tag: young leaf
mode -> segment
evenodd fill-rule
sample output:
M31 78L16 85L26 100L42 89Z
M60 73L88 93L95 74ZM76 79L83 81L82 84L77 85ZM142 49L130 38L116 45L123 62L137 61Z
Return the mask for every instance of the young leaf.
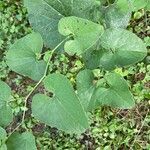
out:
M0 150L7 150L6 144L5 143L7 135L5 130L4 129L0 127Z
M39 56L42 50L43 44L43 43L42 39L39 33L32 33L28 35L17 41L12 45L10 49L7 53L6 57L7 63L11 70L12 70L22 75L27 76L34 80L39 80L43 75L45 70L46 64L43 60L38 60L38 54Z
M52 74L47 77L44 81L44 85L46 89L50 92L53 92L54 97L49 97L45 95L41 94L38 94L33 97L32 106L32 112L36 119L38 119L43 122L50 126L55 127L66 132L79 134L85 131L88 127L88 123L86 115L81 105L79 100L74 91L73 88L68 80L63 75L57 74Z
M35 138L32 133L28 132L25 132L21 134L17 133L12 134L7 141L6 145L7 145L8 150L37 150L35 140Z
M83 1L77 0L65 0L61 1L51 0L24 0L25 8L26 6L29 14L29 20L34 30L39 32L42 36L46 45L47 46L53 49L56 45L57 45L62 41L64 37L58 33L58 23L60 19L66 16L76 16L85 18L89 19L91 11L91 10L95 5L96 4L95 0L81 0Z
M77 89L80 100L86 111L91 111L99 106L103 105L107 105L113 107L124 109L129 109L133 107L135 105L133 97L125 80L119 75L115 73L110 73L104 76L104 79L100 79L98 82L94 82L94 76L91 70L84 70L79 73L77 77Z
M92 22L88 20L76 17L66 17L62 19L61 19L59 23L59 31L62 35L67 36L72 35L73 40L70 40L66 42L64 48L67 53L71 54L71 55L76 53L79 55L81 54L91 47L96 44L98 40L104 31L104 30L103 26L100 25Z
M91 66L87 68L97 68L98 66L102 67L107 70L111 70L116 68L114 67L121 67L130 65L142 60L147 54L147 50L145 45L141 39L139 38L134 34L126 30L122 29L107 29L101 37L101 40L100 38L102 48L99 48L101 49L89 53L84 55L85 62L88 67L88 65ZM92 65L90 61L93 59L95 60L95 63L93 64Z
M11 90L9 86L5 83L1 81L0 82L0 126L6 127L11 121L12 123L13 118L13 114L11 108L8 104L9 99L11 95Z
M128 9L126 8L122 8L125 7L119 4L121 3L116 3L114 4L109 6L104 9L103 10L104 17L107 28L126 28L130 20L131 16L131 11L128 7Z

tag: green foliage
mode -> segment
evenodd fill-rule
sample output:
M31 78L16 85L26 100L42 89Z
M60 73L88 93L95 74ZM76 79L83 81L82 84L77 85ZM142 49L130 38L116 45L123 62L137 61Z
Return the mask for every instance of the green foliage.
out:
M82 104L86 110L90 110L90 111L98 107L99 106L104 105L121 108L124 109L128 109L134 107L134 101L133 97L125 80L119 75L115 73L110 73L105 75L104 78L97 81L94 81L94 76L91 70L84 70L79 73L77 77L77 86L78 94Z
M90 13L95 4L95 0L81 0L83 1L78 0L74 0L73 2L69 0L64 0L63 2L50 0L28 0L24 0L24 3L28 10L29 16L29 20L34 30L39 32L42 36L45 43L48 47L53 48L57 45L62 41L64 37L59 34L58 29L58 23L60 19L66 16L76 16L80 17L87 18L89 19L91 15Z
M83 53L88 49L96 44L103 32L104 31L103 26L100 25L87 20L76 17L66 17L62 19L61 19L58 26L59 31L62 35L66 36L73 35L70 37L74 39L75 40L70 40L65 43L64 50L68 53L72 55L75 54L79 55Z
M134 34L130 32L123 29L107 29L104 33L100 39L101 45L101 47L96 50L88 52L85 54L84 55L84 59L85 63L88 68L94 69L98 67L101 67L107 70L112 70L118 67L129 66L127 65L133 64L141 60L146 56L147 52L147 50L143 41ZM94 60L94 64L93 62Z
M140 9L144 8L148 5L149 1L150 0L130 0L132 9L134 11L136 11Z
M35 138L32 133L29 132L25 132L21 134L17 133L17 132L13 134L7 139L7 135L5 130L4 129L0 127L0 150L13 150L11 149L16 150L36 150Z
M7 135L5 130L4 129L0 127L0 150L7 150L5 142Z
M128 4L126 4L122 3L122 2L126 1L124 2L129 3L125 0L119 0L119 1L116 2L118 3L115 3L107 7L102 9L103 11L103 16L105 21L103 22L105 23L107 28L126 28L131 17L131 9L129 9ZM121 1L121 3L119 2ZM125 6L127 7L124 7Z
M54 97L49 97L45 95L38 94L33 97L32 108L32 112L35 117L36 118L50 126L59 128L60 129L69 133L75 133L79 134L85 131L86 128L88 128L88 123L87 118L78 98L73 90L72 86L71 85L68 80L63 75L57 74L50 74L44 81L44 85L46 89L50 92L53 92Z
M34 80L40 80L40 79L43 75L45 71L46 63L42 60L38 60L37 55L40 55L43 45L43 41L39 33L32 33L15 42L11 47L6 56L8 67L9 65L10 69L16 72L29 77L33 79Z
M9 102L11 94L11 90L7 84L1 81L0 82L0 113L1 111L0 116L0 126L6 127L11 121L12 123L13 117L13 116L12 112L11 107L10 107L8 102Z
M28 132L23 132L25 133L20 134L16 132L17 133L12 134L8 139L6 145L7 143L7 149L9 150L13 150L11 149L16 150L37 150L35 142L35 138L32 133Z
M34 123L38 120L52 127L55 127L68 133L82 134L87 128L89 128L87 119L90 115L86 111L93 111L101 106L109 106L122 109L128 109L133 108L135 104L131 93L129 90L129 85L119 74L112 72L110 73L103 70L113 70L120 67L128 66L142 60L146 56L147 52L146 48L142 40L132 33L122 28L126 28L130 20L131 12L137 9L147 8L148 4L141 4L129 1L104 1L101 3L95 0L75 1L69 1L67 0L62 2L49 0L25 0L25 5L28 9L30 22L36 32L30 34L14 43L6 55L6 60L10 69L21 75L26 76L36 81L40 81L33 87L30 87L30 92L25 99L25 105L21 106L23 111L23 115L21 123L17 129L21 126L26 130L33 127L32 122L32 118L26 118L31 120L26 124L25 119L27 103L32 94L34 95L35 89L42 83L44 83L44 87L41 86L43 94L37 94L33 96L32 105L32 110L33 116L37 119ZM31 133L27 132L21 134L17 133L15 128L12 135L7 139L5 131L0 129L3 143L0 145L0 149L12 149L16 150L23 149L36 149L34 136ZM61 70L61 63L59 66L59 62L52 61L54 52L58 49L63 49L63 45L65 51L70 55L74 55L72 58L77 54L81 59L76 64L78 67L71 70L73 74L65 75L71 80L74 85L74 89L66 77L59 74L53 74L49 75L49 73L60 69L62 73L66 74L68 71L66 65L64 70ZM13 120L12 111L9 105L9 98L5 96L10 94L10 89L2 82L0 82L0 110L0 125L5 127ZM111 139L115 139L116 135L114 127L110 126L111 133L107 133L106 128L104 130L105 131L104 135L99 135L102 141L106 138ZM94 76L92 69L96 68L98 68L99 71L103 73L101 77ZM77 82L75 82L75 77L78 71L84 68L81 62L84 61L86 66L85 70L82 70L77 77ZM149 93L143 90L144 98L149 98ZM43 48L43 41L47 47L54 49L51 51ZM105 149L113 148L110 146L106 146L108 142L105 142ZM58 68L53 70L54 62ZM11 32L16 32L13 25ZM53 149L53 145L52 147L45 147L45 149ZM139 89L133 88L132 90L137 92ZM63 44L66 40L66 35L68 40L65 44ZM4 118L3 114L9 117ZM130 142L127 138L123 143L127 141ZM91 68L91 70L86 70L86 68ZM128 4L132 5L132 9ZM43 49L45 53L41 53ZM15 82L19 82L17 78ZM103 131L103 127L99 130ZM52 145L50 141L48 145ZM61 60L64 61L64 56ZM147 81L148 77L144 79ZM47 133L47 138L49 138Z

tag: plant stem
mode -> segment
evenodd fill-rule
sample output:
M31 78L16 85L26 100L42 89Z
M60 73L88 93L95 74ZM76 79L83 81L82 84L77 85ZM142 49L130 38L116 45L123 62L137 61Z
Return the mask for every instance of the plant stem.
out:
M27 106L27 102L30 97L33 93L38 87L40 85L47 75L48 70L49 66L49 63L56 49L62 45L69 37L70 39L70 36L69 36L66 38L61 42L53 49L51 54L48 59L44 74L42 77L30 92L25 98L25 101L24 108L28 107ZM9 138L18 128L19 130L19 128L24 122L26 113L26 109L24 109L22 116L21 122L19 124L10 134L8 137Z

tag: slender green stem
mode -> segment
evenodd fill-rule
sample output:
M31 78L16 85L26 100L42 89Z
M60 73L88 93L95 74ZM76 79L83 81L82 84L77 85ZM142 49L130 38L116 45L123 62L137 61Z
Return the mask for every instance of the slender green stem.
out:
M48 70L49 66L49 63L55 51L56 49L57 51L57 47L58 48L69 38L71 37L69 36L66 38L61 42L53 49L51 54L48 59L44 74L42 77L30 92L25 98L25 101L24 108L28 107L27 106L27 102L30 97L33 93L38 87L40 85L47 75ZM8 137L10 137L18 128L19 130L19 128L23 123L25 119L26 111L26 109L24 109L22 116L21 122L19 124L10 134Z

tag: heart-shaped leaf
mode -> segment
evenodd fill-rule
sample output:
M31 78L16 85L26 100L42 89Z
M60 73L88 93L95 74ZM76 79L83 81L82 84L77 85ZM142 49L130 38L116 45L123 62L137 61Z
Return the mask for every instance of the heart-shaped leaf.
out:
M42 39L39 33L32 33L15 42L11 47L6 56L8 67L9 65L10 69L22 75L27 76L34 80L40 80L40 79L44 74L46 66L46 63L42 60L38 60L38 54L39 56L42 50L43 44L43 43Z
M7 135L5 130L4 129L0 127L0 150L7 150L6 144L5 143Z
M111 70L116 68L114 67L121 67L130 65L138 62L144 59L144 58L147 54L147 50L145 45L141 39L139 38L134 34L126 30L122 29L107 29L101 37L101 40L100 38L102 48L99 48L99 50L92 51L89 53L84 55L84 59L87 67L90 68L97 68L98 66L102 67L107 70ZM92 61L91 60L95 61L94 64L91 64Z
M37 150L35 142L35 138L32 133L28 132L23 132L25 133L20 134L16 132L17 133L12 134L7 141L7 144L6 142L8 150Z
M5 83L1 81L0 82L0 126L6 127L11 121L12 123L13 118L13 114L11 108L8 104L9 99L11 95L11 90L9 86Z
M95 0L81 0L83 1L77 0L58 0L60 1L52 0L24 0L25 6L27 7L29 15L29 20L34 30L39 32L42 36L46 45L47 46L53 49L56 45L57 45L62 41L64 37L58 33L58 23L60 19L66 16L76 16L85 18L89 19L91 15L91 10L96 4Z
M79 55L81 54L91 47L96 44L98 40L104 31L104 30L103 26L100 25L92 22L88 20L76 17L66 17L62 19L61 19L59 23L59 31L62 35L67 36L72 35L73 40L70 40L66 42L64 48L66 52L72 55L76 53Z
M42 94L38 94L33 97L32 106L32 112L36 119L38 119L43 122L50 126L55 127L66 132L79 134L85 131L88 127L88 123L86 115L81 105L79 100L74 91L73 88L70 83L65 77L65 76L58 74L51 74L45 79L44 84L45 87L48 91L53 92L54 96L51 98L47 96Z
M77 77L77 89L80 100L85 109L85 110L90 111L102 105L107 105L113 107L124 109L129 109L133 107L135 105L133 97L125 80L118 74L114 73L110 73L104 76L104 78L99 80L100 81L94 81L94 76L91 70L84 70L79 73Z

